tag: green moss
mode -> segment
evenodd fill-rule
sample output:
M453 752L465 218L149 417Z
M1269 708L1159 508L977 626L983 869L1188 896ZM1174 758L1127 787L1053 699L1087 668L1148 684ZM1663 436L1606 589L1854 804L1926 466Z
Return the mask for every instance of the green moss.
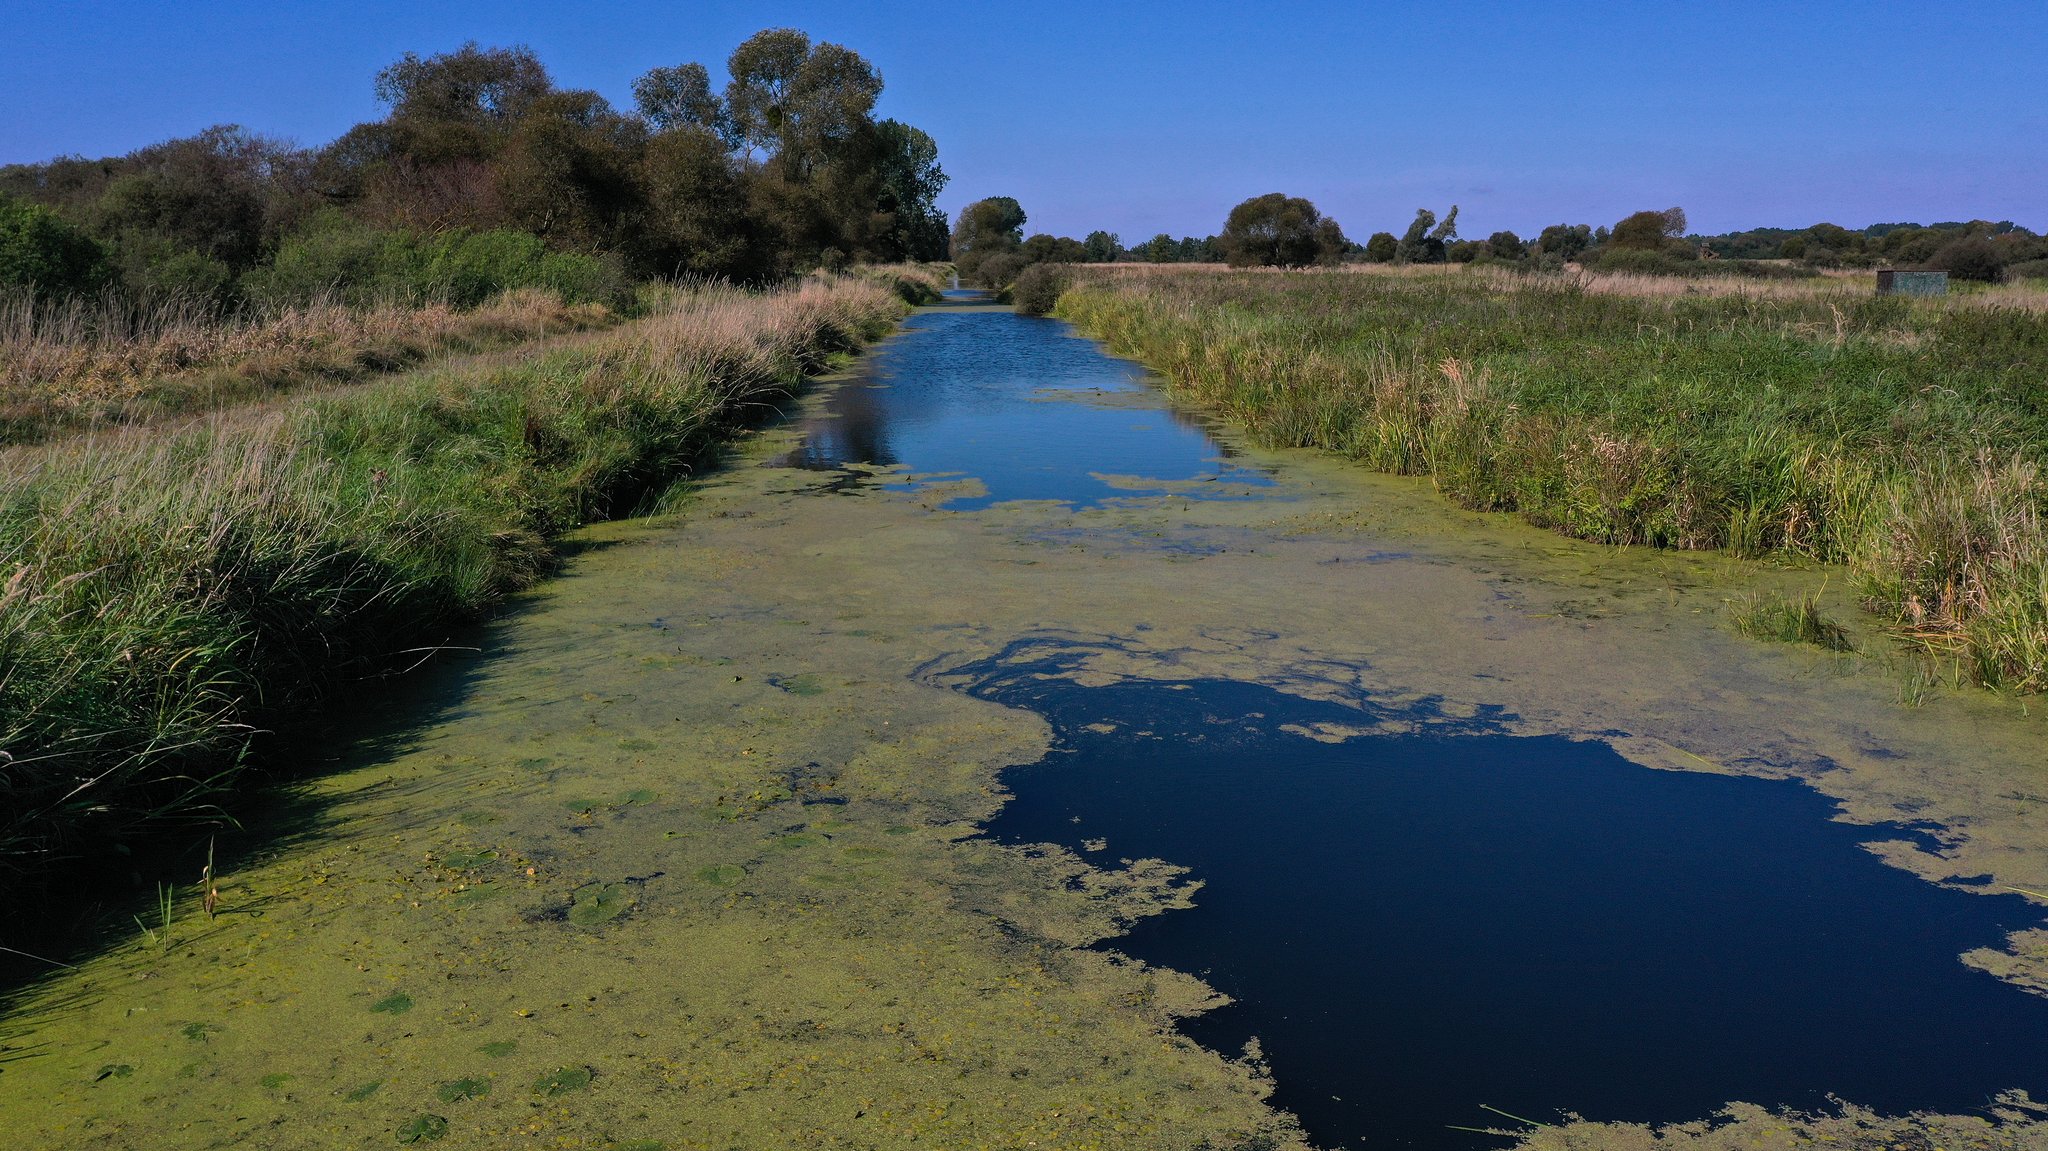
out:
M381 1013L401 1016L414 1008L414 1000L404 991L395 991L373 1003L369 1009L374 1013Z

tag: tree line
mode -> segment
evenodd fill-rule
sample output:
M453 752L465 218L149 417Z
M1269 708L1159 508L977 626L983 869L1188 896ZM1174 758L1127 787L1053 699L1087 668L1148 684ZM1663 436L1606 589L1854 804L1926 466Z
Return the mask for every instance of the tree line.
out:
M1568 263L1605 270L1667 274L1712 271L1805 275L1822 268L1892 266L1943 269L1956 278L1992 282L2017 277L2048 278L2048 238L2009 221L1877 224L1856 232L1826 222L1799 230L1766 228L1712 235L1691 234L1683 208L1637 211L1611 225L1558 223L1527 239L1510 230L1496 230L1482 239L1459 236L1457 204L1441 215L1422 207L1400 234L1379 230L1362 245L1346 239L1335 222L1319 215L1311 202L1274 193L1246 200L1235 207L1217 236L1176 240L1164 232L1118 257L1152 263L1225 262L1235 265L1301 266L1352 261L1389 264L1475 263L1558 270ZM1791 262L1791 267L1764 266L1765 262Z
M633 82L634 107L619 109L595 91L559 87L530 49L468 45L436 56L407 55L375 75L374 91L386 113L315 149L228 124L102 160L73 156L0 168L0 286L27 285L46 295L118 289L135 296L205 296L226 304L302 298L323 290L363 296L462 296L533 281L592 295L645 277L689 275L761 282L822 266L946 257L948 222L934 201L946 182L933 138L913 126L873 116L884 82L875 67L853 50L780 27L753 35L730 54L722 91L700 62L657 68Z

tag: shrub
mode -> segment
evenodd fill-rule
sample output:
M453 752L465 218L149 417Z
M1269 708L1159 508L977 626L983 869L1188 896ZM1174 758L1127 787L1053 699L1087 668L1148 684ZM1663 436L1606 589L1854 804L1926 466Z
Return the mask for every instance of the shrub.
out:
M1011 290L1012 300L1019 312L1032 316L1044 316L1051 312L1071 281L1066 268L1051 264L1034 264L1024 269L1017 278Z
M630 290L628 277L616 258L548 250L536 235L503 229L478 233L448 232L433 236L376 228L331 216L286 241L271 264L247 275L244 288L252 298L274 307L301 304L329 295L351 305L445 302L458 307L473 307L507 290L533 286L552 290L570 302L599 302L622 307Z
M1998 282L2003 279L2005 270L2005 257L1990 239L1980 236L1970 236L1950 242L1937 251L1929 262L1932 268L1947 271L1953 279L1986 282Z
M94 240L41 207L0 195L0 287L30 287L43 296L71 295L97 290L109 281L111 273L104 250Z
M2005 270L2009 279L2025 279L2048 280L2048 259L2036 259L2009 265Z

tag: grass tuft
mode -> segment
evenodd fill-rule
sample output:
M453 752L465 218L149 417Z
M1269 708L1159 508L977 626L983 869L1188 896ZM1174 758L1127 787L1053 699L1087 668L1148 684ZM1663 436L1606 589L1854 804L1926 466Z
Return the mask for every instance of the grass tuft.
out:
M1790 598L1779 594L1758 592L1741 598L1731 603L1731 612L1737 629L1751 638L1782 642L1809 644L1837 652L1848 652L1856 650L1845 629L1821 613L1817 592Z

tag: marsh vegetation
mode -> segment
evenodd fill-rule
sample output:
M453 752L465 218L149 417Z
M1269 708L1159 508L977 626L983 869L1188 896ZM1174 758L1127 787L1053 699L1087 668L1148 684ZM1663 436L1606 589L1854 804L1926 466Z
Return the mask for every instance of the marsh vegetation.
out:
M1871 298L1852 288L1667 292L1657 276L1608 281L1416 269L1411 272L1248 276L1207 274L1091 275L1060 298L1058 313L1159 369L1177 389L1242 421L1263 443L1331 449L1380 471L1429 475L1446 495L1471 508L1509 512L1569 535L1605 543L1787 555L1847 565L1861 599L1907 639L1982 683L2026 692L2048 688L2048 539L2041 528L2048 487L2040 473L2048 423L2039 377L2048 324L2033 295L1967 296L1943 303Z
M420 662L434 645L549 569L551 540L585 520L626 510L707 455L733 424L889 327L904 305L887 278L820 277L766 293L711 286L664 289L649 298L646 317L597 339L508 362L442 368L267 405L230 409L199 422L72 438L0 452L0 664L0 732L8 783L0 813L0 866L14 875L150 824L214 818L258 733L366 679Z

